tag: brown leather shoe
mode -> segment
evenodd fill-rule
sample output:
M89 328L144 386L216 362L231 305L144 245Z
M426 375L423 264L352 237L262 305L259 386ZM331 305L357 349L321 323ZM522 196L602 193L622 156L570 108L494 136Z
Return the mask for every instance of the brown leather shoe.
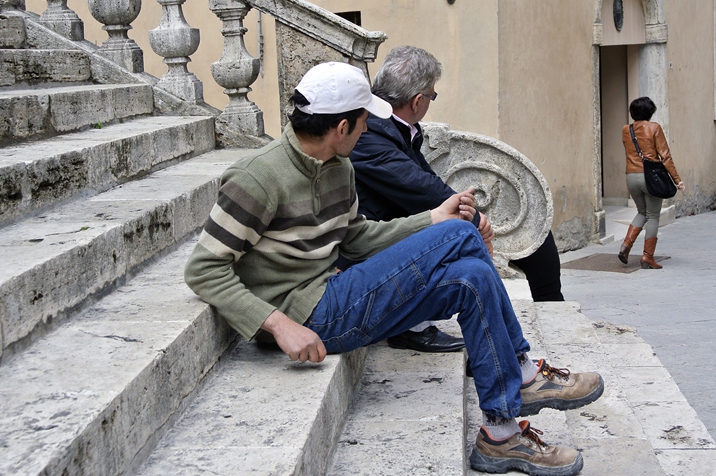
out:
M592 372L572 374L568 369L560 369L549 366L542 358L538 363L539 371L533 380L522 385L521 390L522 404L520 416L526 416L536 414L543 408L551 408L559 410L575 409L596 401L602 394L604 390L604 383L602 377L597 373Z
M540 439L541 431L530 427L529 421L518 422L523 432L514 435L506 440L493 440L484 427L480 429L474 449L470 457L470 466L477 471L491 473L506 473L511 470L518 470L532 475L559 476L570 476L579 472L583 466L583 460L580 452L572 448L548 445Z
M644 269L661 269L664 267L657 263L654 259L654 253L658 238L655 237L645 239L643 254L641 260L641 267Z
M642 230L642 228L635 227L630 224L625 238L623 243L618 254L618 257L623 264L628 264L628 259L629 253L636 239Z

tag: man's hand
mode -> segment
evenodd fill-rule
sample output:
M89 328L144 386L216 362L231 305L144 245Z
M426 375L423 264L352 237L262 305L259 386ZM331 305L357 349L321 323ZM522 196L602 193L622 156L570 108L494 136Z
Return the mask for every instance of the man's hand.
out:
M432 223L436 224L449 219L462 219L468 221L472 221L477 212L475 208L474 193L475 189L471 187L466 190L451 196L438 207L431 210L431 215Z
M491 257L493 256L493 245L491 242L495 235L490 222L486 215L480 213L480 220L479 224L478 229Z
M278 310L274 310L264 322L260 328L271 333L279 346L289 357L293 361L298 360L303 363L309 361L317 363L323 361L327 353L325 346L318 335L311 330L293 321L286 315Z

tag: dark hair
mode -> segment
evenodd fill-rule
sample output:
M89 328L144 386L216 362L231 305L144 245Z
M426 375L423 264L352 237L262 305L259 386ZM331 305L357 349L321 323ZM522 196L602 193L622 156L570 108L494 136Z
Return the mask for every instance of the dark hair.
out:
M308 114L299 110L296 106L304 106L310 104L309 102L299 91L295 90L288 102L294 106L294 110L288 116L295 132L317 137L321 137L328 133L330 129L337 127L340 122L345 119L348 121L349 128L348 133L352 133L357 123L358 118L364 113L365 109L360 108L345 112L336 114Z
M633 120L636 121L644 120L649 121L655 112L656 112L657 108L653 101L648 97L641 97L634 100L630 105L630 114Z

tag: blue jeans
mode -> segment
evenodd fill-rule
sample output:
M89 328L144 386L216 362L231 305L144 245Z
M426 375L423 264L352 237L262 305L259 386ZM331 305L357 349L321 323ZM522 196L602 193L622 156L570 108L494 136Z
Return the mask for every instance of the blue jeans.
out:
M510 418L519 415L521 376L517 355L530 351L501 280L476 227L467 221L451 220L428 227L330 279L324 295L305 324L321 337L329 353L345 352L380 341L409 329L422 321L448 319L457 314L470 360L481 409L489 414Z

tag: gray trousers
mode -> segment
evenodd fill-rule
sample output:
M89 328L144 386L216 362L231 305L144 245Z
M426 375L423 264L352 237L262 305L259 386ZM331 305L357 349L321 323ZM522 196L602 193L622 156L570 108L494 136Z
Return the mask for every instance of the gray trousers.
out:
M636 205L638 213L634 218L632 222L632 226L645 229L646 238L656 237L658 230L661 209L663 200L648 193L643 173L627 173L626 178L627 188Z

